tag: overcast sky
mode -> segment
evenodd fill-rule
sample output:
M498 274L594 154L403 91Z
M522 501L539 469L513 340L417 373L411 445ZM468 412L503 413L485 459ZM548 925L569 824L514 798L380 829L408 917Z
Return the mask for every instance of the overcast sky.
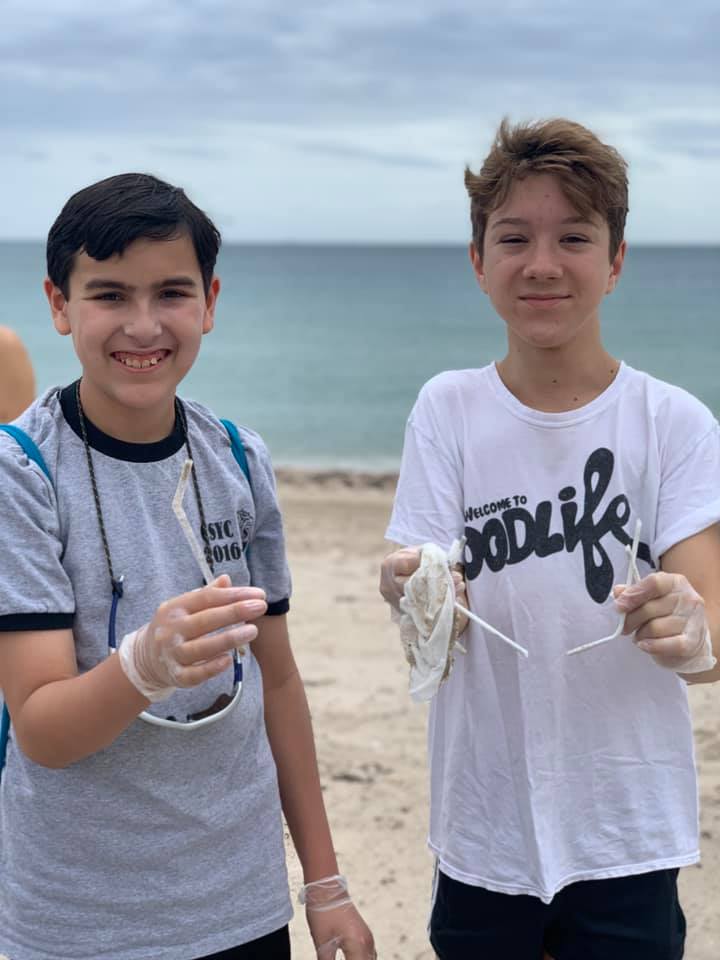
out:
M478 166L504 113L516 120L563 115L583 122L622 151L630 163L631 203L628 236L634 242L720 243L720 6L716 0L691 0L679 5L649 0L599 3L511 0L491 4L476 0L175 0L118 0L114 5L75 0L0 0L0 238L42 238L68 194L107 175L132 170L149 171L180 185L213 216L228 241L466 242L469 218L462 180L464 164Z

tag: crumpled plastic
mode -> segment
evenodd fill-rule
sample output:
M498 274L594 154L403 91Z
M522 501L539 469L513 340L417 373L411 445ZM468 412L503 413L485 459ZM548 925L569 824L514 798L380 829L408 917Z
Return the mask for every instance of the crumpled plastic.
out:
M400 602L400 614L392 610L393 619L399 624L401 641L410 670L409 689L414 702L427 702L436 694L441 684L450 674L454 661L454 647L466 652L457 641L455 601L455 588L450 568L461 560L463 541L455 540L447 553L435 543L427 543L421 546L420 566L405 583L404 594Z

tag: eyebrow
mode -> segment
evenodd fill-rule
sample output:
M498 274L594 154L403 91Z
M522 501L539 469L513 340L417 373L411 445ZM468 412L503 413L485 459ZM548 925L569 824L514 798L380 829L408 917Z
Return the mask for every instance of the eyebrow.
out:
M101 278L94 278L87 281L84 285L84 291L101 290L115 290L125 292L132 292L138 288L121 282L116 280ZM176 287L197 288L196 282L190 276L177 276L166 278L152 285L150 288L155 290L167 287Z
M496 221L491 225L490 229L494 229L497 227L506 225L521 226L529 226L530 222L522 218L510 217L505 217ZM563 225L576 224L586 224L592 226L596 226L594 221L585 216L579 215L575 215L565 218L559 222Z

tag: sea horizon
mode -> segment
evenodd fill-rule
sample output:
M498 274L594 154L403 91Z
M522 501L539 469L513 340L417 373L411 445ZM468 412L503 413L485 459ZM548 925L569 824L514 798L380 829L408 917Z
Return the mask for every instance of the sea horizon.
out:
M257 430L265 438L277 467L317 470L358 470L372 473L397 471L405 423L421 384L441 370L483 366L505 353L504 325L478 287L468 263L465 244L412 244L253 243L224 242L217 265L222 284L214 331L204 341L197 363L179 389L181 395L204 402L217 413ZM605 345L611 354L655 376L683 386L707 404L716 415L720 412L720 381L715 370L720 340L716 310L720 297L720 245L631 245L617 291L605 300L602 310ZM80 372L68 338L59 338L52 328L41 284L45 274L44 241L25 240L18 242L0 241L0 282L5 295L0 306L0 323L13 327L25 340L36 368L38 390L71 382Z

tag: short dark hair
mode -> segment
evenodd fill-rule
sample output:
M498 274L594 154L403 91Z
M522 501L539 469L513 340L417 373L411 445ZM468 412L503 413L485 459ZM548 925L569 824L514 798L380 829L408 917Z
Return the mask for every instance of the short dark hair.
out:
M533 174L552 174L558 177L561 188L569 201L581 215L585 216L594 211L602 216L608 224L610 236L609 250L610 260L614 259L623 239L628 206L627 164L616 149L604 143L593 133L582 125L562 118L511 125L506 117L499 126L493 145L478 174L466 168L465 183L471 202L471 217L473 241L478 252L482 257L485 229L489 215L505 202L514 182Z
M148 174L128 173L104 179L75 193L66 203L49 231L46 251L48 277L69 298L69 281L76 254L83 252L93 259L102 261L122 252L134 241L141 238L167 240L186 232L191 238L201 271L205 293L208 293L221 241L220 233L206 214L190 201L184 191Z

